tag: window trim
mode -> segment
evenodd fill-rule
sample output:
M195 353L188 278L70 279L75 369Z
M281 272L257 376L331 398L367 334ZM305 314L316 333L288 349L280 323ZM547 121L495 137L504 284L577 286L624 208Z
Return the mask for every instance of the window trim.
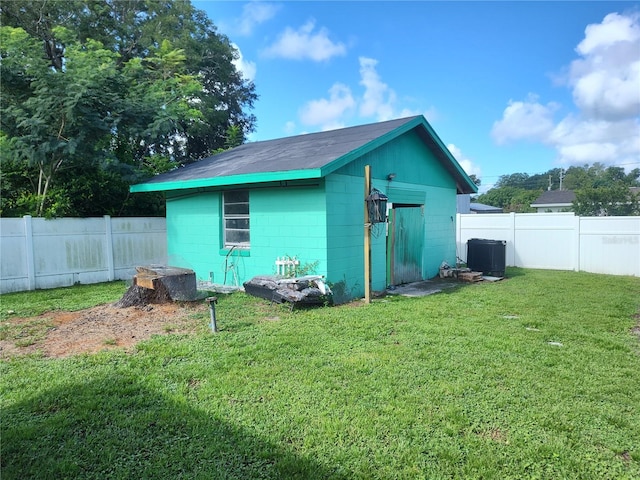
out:
M222 192L222 239L223 249L227 250L232 249L237 249L248 250L250 247L250 197L249 190L230 190ZM249 239L247 242L231 242L227 240L227 231L246 231ZM246 203L246 213L238 213L228 214L226 213L227 205L241 205ZM248 227L247 229L241 228L227 228L227 220L244 220L246 219ZM227 202L227 195L232 194L237 194L240 193L246 193L246 202L242 201L238 202Z

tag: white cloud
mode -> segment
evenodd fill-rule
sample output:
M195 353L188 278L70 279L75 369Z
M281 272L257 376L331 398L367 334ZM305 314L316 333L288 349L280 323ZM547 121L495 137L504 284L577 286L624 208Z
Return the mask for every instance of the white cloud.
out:
M473 161L464 155L463 154L460 148L453 144L448 144L447 148L467 174L468 175L476 175L479 179L481 176L481 171L480 167L474 164Z
M244 5L242 15L237 24L237 34L248 36L253 33L255 27L267 21L275 16L276 12L280 9L279 5L271 3L253 1Z
M294 134L296 127L296 126L295 122L291 121L287 121L285 124L284 128L284 132L288 135L290 135Z
M376 69L378 61L374 59L363 57L359 58L361 80L359 82L365 89L360 106L360 116L369 117L375 116L378 121L384 121L393 118L393 106L397 99L396 94L387 84L382 81Z
M637 13L629 14L612 13L606 16L601 23L588 25L585 30L585 36L575 49L579 57L570 64L565 82L572 92L574 103L578 110L575 114L570 114L554 125L553 114L559 107L552 103L543 106L534 96L523 102L510 102L504 111L502 119L494 123L492 134L497 143L523 139L542 141L556 149L559 163L570 164L581 164L598 162L621 165L637 165L640 152L640 17Z
M320 125L324 131L342 126L342 118L354 108L356 103L348 86L340 83L336 83L329 89L329 99L324 99L311 100L304 105L300 112L300 118L303 123L307 125Z
M433 108L423 111L397 107L398 99L396 93L381 78L376 69L377 60L364 57L360 57L359 61L360 67L360 83L364 90L360 96L354 94L348 86L338 82L333 85L329 91L329 98L318 99L307 102L300 111L300 119L302 124L318 127L323 130L338 128L344 126L345 122L356 110L361 118L380 121L417 115L423 115L430 120L437 118L437 111Z
M603 48L607 48L619 43L637 42L640 38L640 30L637 23L638 19L636 15L627 16L616 13L612 13L605 16L602 23L588 25L585 30L585 37L579 44L576 49L577 52L584 56L594 53Z
M636 118L613 122L604 120L587 120L570 115L561 121L549 135L548 142L557 149L560 162L570 164L579 164L600 162L610 164L624 164L637 162L640 155L640 123Z
M571 63L568 82L573 89L573 97L576 104L582 111L583 115L590 118L606 119L614 121L640 115L640 24L638 15L625 16L613 13L606 16L602 23L588 26L585 30L585 37L575 49L581 57Z
M255 62L247 61L244 58L242 53L240 49L237 45L232 43L232 47L236 49L238 56L232 62L236 69L237 70L242 73L243 77L247 80L254 81L257 69Z
M498 144L503 144L513 140L527 139L530 140L543 140L554 129L553 114L559 108L557 104L551 103L544 105L538 103L536 96L530 95L526 101L515 101L511 100L504 112L501 120L494 122L492 130L492 136Z
M433 121L437 116L434 108L423 111L404 107L398 110L397 105L399 102L398 97L394 89L390 88L388 84L383 81L376 68L378 61L375 59L364 57L359 57L360 73L360 80L359 84L365 88L359 106L359 112L362 117L373 117L378 121L383 121L396 118L401 118L423 114L428 120Z
M315 20L310 20L297 30L287 27L284 32L280 34L276 42L265 50L264 54L271 57L280 57L289 59L300 60L308 59L319 62L328 60L333 57L346 54L346 46L340 42L333 42L329 37L329 33L327 29L323 27L314 32L315 26Z

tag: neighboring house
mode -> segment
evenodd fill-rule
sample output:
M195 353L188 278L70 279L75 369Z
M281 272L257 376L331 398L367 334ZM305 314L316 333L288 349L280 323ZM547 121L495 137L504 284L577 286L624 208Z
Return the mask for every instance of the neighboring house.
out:
M457 213L462 214L466 214L470 213L470 202L471 194L459 194L456 199L457 207Z
M575 192L568 190L549 190L543 192L534 202L529 205L536 210L538 213L561 212L571 211L573 207L573 202L575 199Z
M467 194L457 195L457 213L464 214L482 214L499 213L503 213L503 209L499 207L496 207L475 202L471 202L471 195Z
M193 269L200 280L239 285L255 276L275 273L275 260L285 255L298 257L302 267L314 265L316 274L324 275L333 290L335 301L340 302L364 296L365 166L371 165L372 186L388 196L389 223L374 224L371 228L371 282L373 291L383 291L387 286L431 278L437 275L441 262L456 263L455 224L456 194L477 192L477 188L424 118L417 116L373 124L246 144L155 177L130 188L132 192L165 191L169 264Z

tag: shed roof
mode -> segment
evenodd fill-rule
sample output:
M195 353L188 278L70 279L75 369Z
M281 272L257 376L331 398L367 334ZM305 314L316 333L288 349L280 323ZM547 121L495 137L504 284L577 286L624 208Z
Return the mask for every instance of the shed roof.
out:
M371 124L271 140L248 143L154 177L144 182L131 187L131 192L160 191L281 181L321 178L336 170L362 155L409 131L414 129L439 161L455 180L458 193L475 193L477 188L433 130L422 115Z
M477 213L503 213L503 208L493 206L475 202L470 202L470 210Z
M549 191L544 191L534 202L530 204L533 207L543 207L556 205L563 206L571 205L575 198L575 192L570 190L553 190Z

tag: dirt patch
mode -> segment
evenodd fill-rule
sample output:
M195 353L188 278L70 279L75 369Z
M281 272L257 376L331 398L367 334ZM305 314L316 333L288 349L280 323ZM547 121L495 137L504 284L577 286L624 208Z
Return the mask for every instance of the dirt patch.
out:
M630 464L632 458L629 452L625 450L620 454L619 455L619 456L625 464L626 465Z
M509 443L506 432L499 428L491 428L491 429L480 431L476 433L479 437L493 441L499 443L507 444Z
M640 313L636 314L632 317L636 320L636 325L631 329L631 333L637 336L639 341L640 341Z
M192 333L207 323L208 315L208 307L202 302L181 302L119 308L112 304L103 305L75 312L48 312L35 318L11 318L2 322L4 327L15 330L36 323L41 325L39 333L26 338L7 338L0 341L0 356L5 357L41 352L45 357L65 357L82 353L93 353L103 350L121 348L131 352L135 344L154 335L160 335Z

